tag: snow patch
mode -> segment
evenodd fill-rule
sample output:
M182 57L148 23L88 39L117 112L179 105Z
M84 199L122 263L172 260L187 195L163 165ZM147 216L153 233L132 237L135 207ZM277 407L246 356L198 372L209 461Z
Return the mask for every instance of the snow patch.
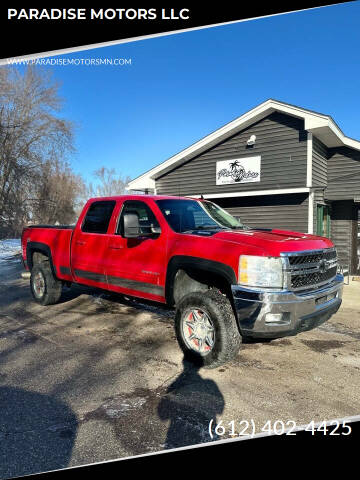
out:
M0 262L3 261L7 260L16 255L21 253L21 240L19 239L6 239L4 240L0 240Z

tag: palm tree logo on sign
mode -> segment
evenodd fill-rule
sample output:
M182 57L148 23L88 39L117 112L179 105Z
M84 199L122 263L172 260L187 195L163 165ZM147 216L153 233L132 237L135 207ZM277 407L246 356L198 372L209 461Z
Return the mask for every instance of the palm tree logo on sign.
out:
M254 171L250 170L251 169L246 170L242 163L239 162L239 160L234 160L229 163L226 168L221 168L217 173L217 179L218 181L222 179L225 180L227 177L228 181L227 183L236 183L250 181L260 181L256 180L259 176L259 172Z

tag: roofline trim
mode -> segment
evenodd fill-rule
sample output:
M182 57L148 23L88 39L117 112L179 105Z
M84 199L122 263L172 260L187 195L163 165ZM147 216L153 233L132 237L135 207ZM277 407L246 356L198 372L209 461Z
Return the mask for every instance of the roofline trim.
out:
M288 194L301 193L310 193L310 187L301 187L299 188L277 189L260 190L244 191L240 192L222 193L218 193L199 195L188 195L188 197L209 199L224 198L242 197L251 196L274 195Z

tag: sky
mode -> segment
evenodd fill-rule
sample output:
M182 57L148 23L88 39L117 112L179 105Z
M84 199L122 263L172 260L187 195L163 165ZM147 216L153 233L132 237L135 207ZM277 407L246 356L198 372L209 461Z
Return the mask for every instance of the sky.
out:
M102 166L115 169L118 174L134 178L146 171L269 98L275 99L330 115L347 136L360 140L360 1L310 10L193 31L69 54L53 58L116 58L131 59L131 65L83 66L51 66L55 79L61 81L60 94L64 99L64 107L60 115L76 122L75 139L76 152L69 158L74 171L91 181L93 171Z

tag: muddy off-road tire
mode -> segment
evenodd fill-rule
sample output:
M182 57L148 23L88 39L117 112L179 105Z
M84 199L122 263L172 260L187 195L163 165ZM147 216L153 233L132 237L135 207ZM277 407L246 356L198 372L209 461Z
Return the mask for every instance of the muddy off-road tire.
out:
M196 292L190 293L184 296L177 306L175 318L175 328L177 340L184 354L185 359L205 368L215 368L223 364L232 360L237 354L241 345L242 341L231 304L228 298L215 290L210 290L207 292Z
M36 302L42 305L48 305L57 303L61 296L62 290L62 282L55 278L48 262L42 262L34 265L31 271L30 284L31 293Z

